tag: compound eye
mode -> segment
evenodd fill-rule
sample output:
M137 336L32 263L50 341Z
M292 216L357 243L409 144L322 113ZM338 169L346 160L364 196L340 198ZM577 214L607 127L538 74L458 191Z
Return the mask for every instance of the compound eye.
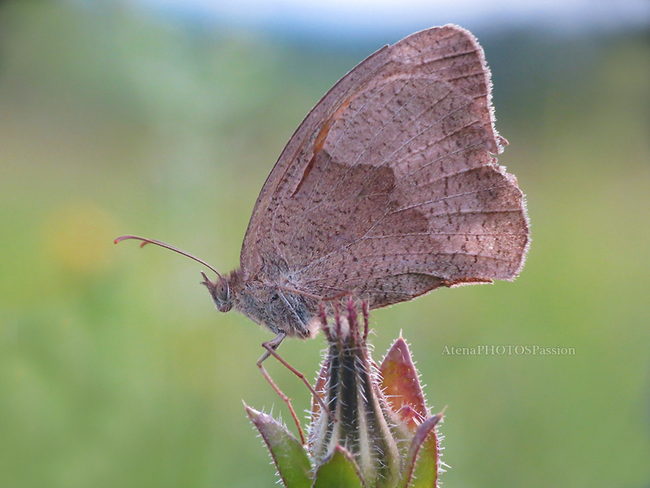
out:
M229 299L229 286L227 282L225 280L223 281L220 280L217 284L216 289L216 294L218 299L223 302L227 302Z

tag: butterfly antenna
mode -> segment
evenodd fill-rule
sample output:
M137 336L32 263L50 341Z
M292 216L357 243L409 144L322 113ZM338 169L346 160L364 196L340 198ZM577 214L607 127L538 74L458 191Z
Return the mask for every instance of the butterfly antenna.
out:
M177 253L187 257L202 264L217 274L221 278L222 276L216 269L204 261L180 249L165 243L161 241L141 237L132 235L125 235L117 238L114 242L116 244L122 241L127 240L136 240L141 241L140 248L148 244L153 244L159 246Z

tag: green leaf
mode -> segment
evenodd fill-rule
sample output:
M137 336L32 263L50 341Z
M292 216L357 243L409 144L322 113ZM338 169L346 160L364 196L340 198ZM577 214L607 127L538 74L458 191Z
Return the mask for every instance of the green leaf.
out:
M437 488L438 466L439 457L438 442L435 427L442 417L442 413L426 419L418 429L411 443L408 454L404 461L402 476L399 488Z
M312 488L363 488L364 484L360 477L357 466L352 456L347 450L337 444L332 455L328 458L318 467L314 483Z
M312 481L310 474L312 468L306 451L302 445L291 432L269 415L259 412L245 405L249 417L260 433L268 447L281 479L286 488L308 488L312 486Z

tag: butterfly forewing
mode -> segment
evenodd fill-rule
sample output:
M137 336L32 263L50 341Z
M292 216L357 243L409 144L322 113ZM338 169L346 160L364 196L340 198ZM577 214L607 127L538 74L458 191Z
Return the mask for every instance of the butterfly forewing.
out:
M481 48L470 33L452 25L417 33L372 55L340 80L310 113L291 139L269 177L258 199L242 250L242 270L246 276L277 283L279 279L294 290L326 298L349 290L368 300L372 308L407 300L437 287L514 278L520 271L528 243L528 227L523 197L514 178L497 165L493 156L506 142L495 132L490 102L490 79ZM281 270L282 276L271 276L267 270Z

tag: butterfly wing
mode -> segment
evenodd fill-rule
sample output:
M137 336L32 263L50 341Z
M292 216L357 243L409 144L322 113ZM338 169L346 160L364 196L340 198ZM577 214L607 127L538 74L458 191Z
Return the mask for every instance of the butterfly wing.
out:
M450 25L419 32L376 52L343 77L312 110L290 140L268 178L257 201L242 248L241 263L245 278L283 284L298 291L326 297L353 290L374 308L410 299L438 287L514 279L521 269L530 239L523 196L514 177L506 173L493 156L508 143L496 133L490 100L491 83L483 52L474 37L463 29Z

